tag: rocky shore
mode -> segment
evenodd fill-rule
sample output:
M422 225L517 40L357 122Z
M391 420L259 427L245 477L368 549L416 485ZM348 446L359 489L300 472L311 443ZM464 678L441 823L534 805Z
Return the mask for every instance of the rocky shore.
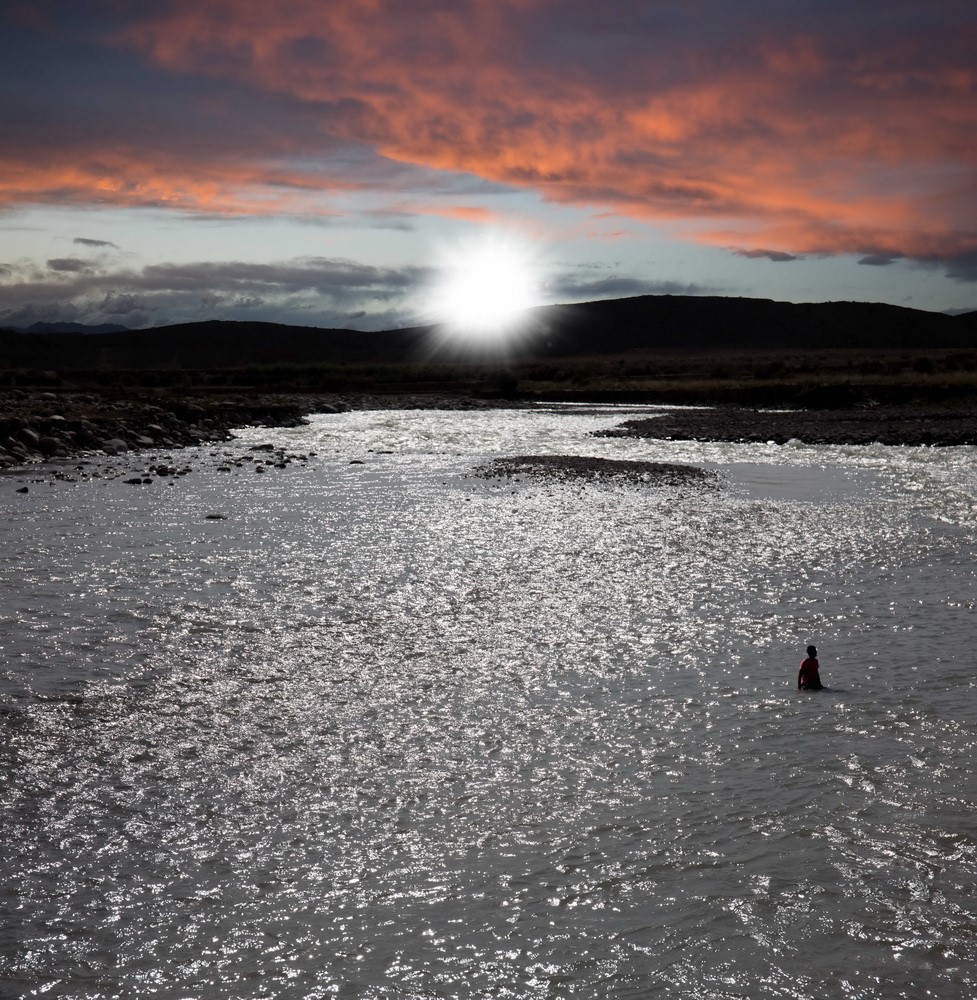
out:
M232 427L248 425L284 428L303 424L307 414L340 412L353 409L478 409L533 405L500 400L428 395L349 395L284 393L225 395L136 392L40 392L15 389L0 393L0 468L76 458L98 451L111 456L147 449L172 449L197 444L230 440Z
M628 460L615 460L587 456L543 455L539 456L514 456L497 458L490 463L475 469L474 474L482 478L504 478L517 479L525 477L564 481L612 482L651 485L702 485L718 483L718 476L711 471L688 465Z
M267 400L216 400L158 399L128 396L120 398L86 393L25 393L14 390L0 395L0 466L24 465L44 461L72 459L96 451L112 456L149 448L172 449L205 442L229 440L231 427L252 424L271 427L296 426L304 422L303 412L295 403Z
M232 428L247 425L273 427L299 426L308 414L351 410L430 409L460 410L537 407L534 401L427 393L402 394L252 393L219 393L148 390L50 391L12 389L0 392L0 469L80 458L95 452L115 456L134 451L167 449L230 440ZM794 439L808 444L977 445L977 411L946 409L914 409L898 407L822 410L768 410L738 407L669 410L661 416L632 419L596 436L783 443ZM589 466L586 473L565 464L560 475L595 475L607 466ZM553 470L546 460L532 474L550 474ZM571 456L563 460L600 462Z
M725 407L712 409L671 410L659 417L631 419L610 430L595 432L597 437L633 437L666 440L689 440L762 443L771 442L782 444L792 440L818 445L862 445L876 443L887 445L930 446L977 445L977 412L952 410L928 410L877 407L864 409L779 411Z

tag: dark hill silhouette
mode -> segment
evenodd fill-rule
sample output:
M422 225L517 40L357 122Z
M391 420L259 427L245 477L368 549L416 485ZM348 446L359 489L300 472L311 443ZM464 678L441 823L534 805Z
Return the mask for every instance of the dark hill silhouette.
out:
M733 350L899 349L970 348L977 346L977 312L955 316L883 304L848 302L797 304L747 298L671 296L644 296L549 307L536 310L536 332L514 350L515 357L614 354L640 350L685 353ZM10 368L57 369L185 369L240 368L249 365L283 363L354 364L419 360L430 357L429 326L379 332L289 326L271 323L207 321L136 331L96 334L0 332L0 365Z
M34 333L69 333L96 334L118 332L123 332L131 329L122 325L109 323L95 324L85 324L73 322L35 322L29 326L16 328L19 332Z
M293 363L361 363L375 361L397 361L412 357L417 337L408 332L370 333L345 329L324 329L255 322L206 321L135 331L100 334L33 334L0 333L0 363L6 361L8 367L54 369L193 369L236 368L258 364Z
M977 310L965 313L954 316L954 322L960 329L969 331L972 337L977 338Z
M660 348L668 351L693 352L733 349L825 349L829 348L914 349L974 346L975 327L949 315L885 304L853 302L787 303L764 299L722 297L642 296L550 308L548 319L555 351L570 354L613 353Z

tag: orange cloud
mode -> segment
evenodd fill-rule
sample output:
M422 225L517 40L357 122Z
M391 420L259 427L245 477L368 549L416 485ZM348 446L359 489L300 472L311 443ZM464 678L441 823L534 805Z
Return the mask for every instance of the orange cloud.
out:
M330 214L319 198L322 189L307 176L295 171L264 169L243 165L200 161L190 156L165 158L156 151L92 149L78 155L78 150L37 163L10 150L0 160L0 202L10 205L42 202L164 208L187 212L237 215Z
M883 18L864 7L828 0L813 14L769 0L750 5L621 3L600 11L582 0L419 1L409 6L392 0L295 0L280 9L261 0L174 0L119 31L114 44L136 50L173 79L206 77L297 103L319 132L338 141L365 144L391 160L438 171L460 172L534 191L559 202L608 206L619 214L656 222L681 222L704 242L794 253L885 252L926 257L970 253L976 249L977 73L973 66L977 20L954 5L933 5L921 25L918 4L893 0ZM109 171L65 166L16 183L0 178L7 200L40 197L64 184L73 197L165 204L196 211L276 211L315 200L302 193L330 186L307 170L260 170L258 148L250 167L238 160L163 163L155 155L133 165L116 158ZM479 220L487 210L454 205L443 214ZM315 145L294 134L288 138L297 156L314 155Z
M401 210L411 214L425 214L436 215L444 218L483 224L498 223L500 219L499 214L480 206L460 205L422 205L414 203L401 206Z

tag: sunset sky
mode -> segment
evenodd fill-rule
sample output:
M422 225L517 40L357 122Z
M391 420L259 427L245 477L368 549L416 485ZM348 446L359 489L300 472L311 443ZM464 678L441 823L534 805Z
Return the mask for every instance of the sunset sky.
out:
M0 324L63 320L143 326L205 318L252 319L377 330L423 321L424 291L436 262L485 232L503 232L538 260L545 302L564 302L647 293L747 295L795 301L864 300L951 311L977 309L977 6L968 0L868 3L834 0L618 0L285 0L7 1L0 16L0 73L3 95L0 153Z

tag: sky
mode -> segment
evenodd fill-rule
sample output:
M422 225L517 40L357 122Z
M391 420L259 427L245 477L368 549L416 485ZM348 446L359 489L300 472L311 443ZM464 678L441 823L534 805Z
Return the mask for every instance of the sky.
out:
M216 317L374 330L425 323L439 267L481 239L502 238L532 264L542 302L568 302L651 293L753 296L790 301L869 300L951 313L977 309L977 9L971 1L691 0L269 0L5 0L0 18L0 324L22 326L38 321L112 322L135 328Z

